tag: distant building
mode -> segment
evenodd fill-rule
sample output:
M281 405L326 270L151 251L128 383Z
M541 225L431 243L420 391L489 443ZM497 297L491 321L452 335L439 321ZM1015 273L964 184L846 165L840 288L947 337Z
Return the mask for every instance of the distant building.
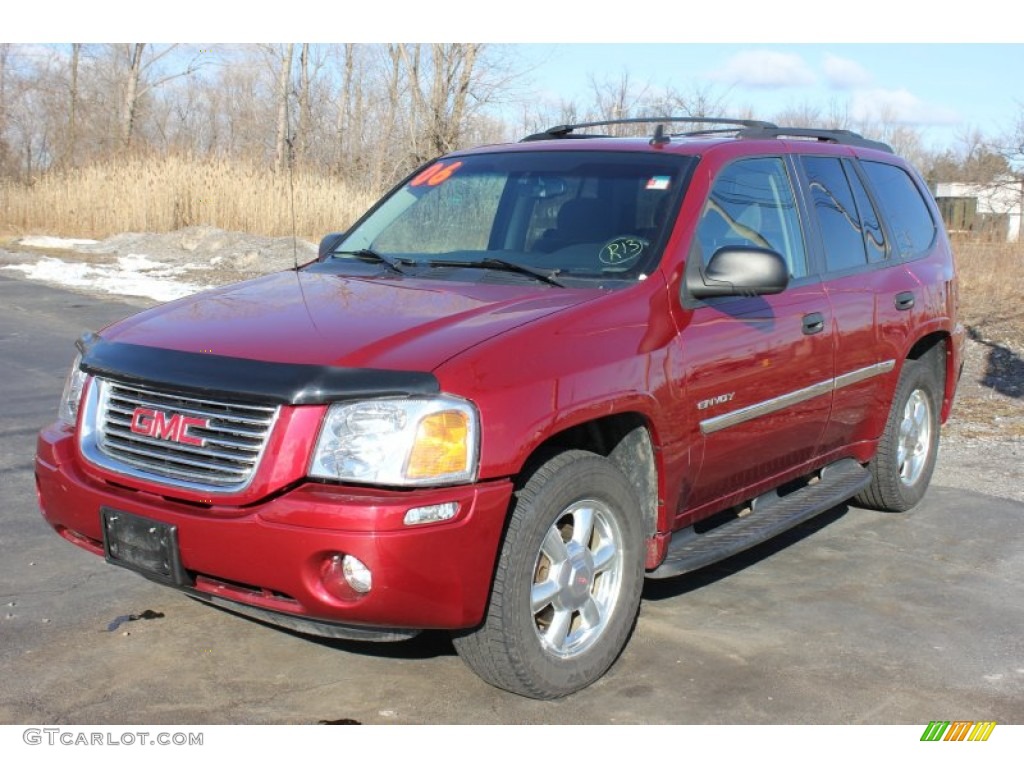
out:
M953 182L937 183L934 190L935 197L949 233L967 233L1010 242L1018 242L1021 236L1022 206L1024 199L1024 183L1020 180L1007 176L987 184L973 184Z

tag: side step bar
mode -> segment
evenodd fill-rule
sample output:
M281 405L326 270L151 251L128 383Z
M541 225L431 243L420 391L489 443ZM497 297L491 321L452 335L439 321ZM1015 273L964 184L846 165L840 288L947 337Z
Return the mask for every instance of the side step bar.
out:
M852 459L843 459L822 469L816 478L803 487L783 496L776 489L757 498L750 505L750 513L736 518L703 533L696 532L693 526L675 532L672 537L665 560L645 576L656 579L668 578L696 570L766 541L791 528L848 500L870 484L871 477L869 471Z

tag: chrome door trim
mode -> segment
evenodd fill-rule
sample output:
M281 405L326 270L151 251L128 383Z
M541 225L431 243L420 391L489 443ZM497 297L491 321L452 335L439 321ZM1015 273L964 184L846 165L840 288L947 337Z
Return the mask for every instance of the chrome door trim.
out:
M895 360L888 360L852 371L841 375L777 397L723 414L702 420L700 424L701 432L706 435L776 412L835 390L855 384L879 375L887 374L895 368Z

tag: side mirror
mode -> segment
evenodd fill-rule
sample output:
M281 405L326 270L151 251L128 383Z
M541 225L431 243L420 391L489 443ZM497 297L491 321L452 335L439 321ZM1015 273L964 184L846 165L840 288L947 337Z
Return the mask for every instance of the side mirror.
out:
M695 271L687 281L687 289L696 299L720 296L750 296L776 294L786 289L789 281L788 267L783 257L773 250L751 247L724 247L715 252L703 272Z
M323 261L325 257L332 253L345 236L345 232L330 233L323 237L319 245L318 254L318 260Z

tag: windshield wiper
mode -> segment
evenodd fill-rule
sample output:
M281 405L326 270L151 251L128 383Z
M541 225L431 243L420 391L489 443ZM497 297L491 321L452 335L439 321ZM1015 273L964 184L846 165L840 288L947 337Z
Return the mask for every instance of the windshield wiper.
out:
M343 251L335 251L331 253L332 258L336 256L350 255L362 260L382 263L395 272L399 274L407 274L398 265L399 261L369 248L362 248L362 249Z
M487 258L479 260L471 261L449 260L432 260L425 262L428 267L455 267L484 269L511 272L529 276L547 284L565 288L564 284L554 278L561 270L544 271L501 259L495 258Z

